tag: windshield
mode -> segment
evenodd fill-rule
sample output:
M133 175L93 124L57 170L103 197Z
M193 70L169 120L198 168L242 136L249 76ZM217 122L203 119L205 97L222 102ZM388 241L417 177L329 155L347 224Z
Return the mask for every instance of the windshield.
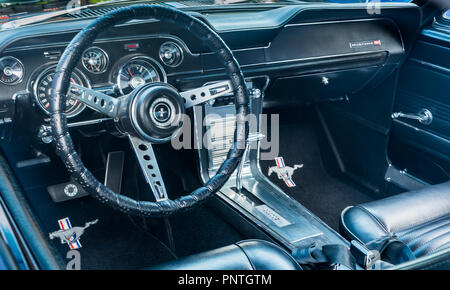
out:
M102 5L103 3L120 2L124 2L131 3L135 2L154 3L164 3L173 7L177 8L189 6L229 5L246 3L247 4L295 4L309 2L338 3L346 4L351 3L361 3L400 2L410 2L410 0L177 0L154 0L144 1L104 0L46 0L42 1L38 0L0 0L0 23L10 22L9 21L26 17L30 15L73 8L88 5Z

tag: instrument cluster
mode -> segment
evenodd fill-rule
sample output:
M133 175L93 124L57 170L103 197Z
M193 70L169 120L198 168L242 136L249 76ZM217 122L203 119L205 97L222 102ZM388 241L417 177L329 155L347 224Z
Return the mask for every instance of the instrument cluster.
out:
M94 45L88 48L82 53L79 65L74 69L70 81L75 84L104 91L113 92L112 94L117 96L129 94L138 87L147 83L156 82L167 82L167 76L165 70L177 67L183 62L184 56L183 46L172 40L160 42L159 46L151 56L139 49L139 43L124 44L125 53L118 55L117 46L101 45ZM45 114L49 115L50 100L53 78L55 74L57 59L46 63L33 70L28 77L24 77L26 68L18 58L11 56L0 57L0 83L11 86L19 84L28 78L26 86L38 108ZM83 103L69 96L66 102L66 116L70 118L79 115L86 107Z

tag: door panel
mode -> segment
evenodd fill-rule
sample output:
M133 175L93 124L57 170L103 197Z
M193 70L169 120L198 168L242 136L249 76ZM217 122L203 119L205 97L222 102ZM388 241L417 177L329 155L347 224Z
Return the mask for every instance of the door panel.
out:
M416 120L405 118L398 118L393 120L389 150L389 158L394 166L402 170L406 169L410 175L428 183L434 184L444 182L450 179L450 34L448 30L432 26L422 31L414 48L405 64L401 70L394 108L394 112L399 112L417 115L421 110L426 109L432 113L432 122L428 126Z

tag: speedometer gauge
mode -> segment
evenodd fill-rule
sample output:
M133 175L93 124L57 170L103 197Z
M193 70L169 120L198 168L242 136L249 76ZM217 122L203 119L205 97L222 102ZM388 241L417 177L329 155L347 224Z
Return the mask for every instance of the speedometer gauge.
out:
M10 56L7 56L0 59L0 71L1 75L0 78L0 82L1 82L8 85L12 85L18 83L22 80L24 73L24 69L23 65L19 60L15 58Z
M35 81L33 86L34 94L35 99L40 108L47 114L49 114L50 100L53 79L55 74L55 66L51 66L40 73ZM67 97L66 102L66 117L72 117L79 114L85 107L85 105L79 101L71 97ZM70 82L83 86L89 86L86 79L79 71L74 71L71 76Z
M82 63L85 69L92 73L101 73L105 71L107 67L108 63L108 58L106 52L101 49L97 47L90 47L83 52L82 59Z
M120 69L118 73L117 80L117 84L121 93L126 95L135 89L140 86L147 83L154 82L164 81L164 73L157 63L151 59L146 57L136 57L126 62Z

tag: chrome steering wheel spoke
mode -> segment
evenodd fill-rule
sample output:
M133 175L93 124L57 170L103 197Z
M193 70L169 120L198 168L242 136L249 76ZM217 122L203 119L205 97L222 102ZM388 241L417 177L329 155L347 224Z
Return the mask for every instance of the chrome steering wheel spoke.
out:
M137 159L145 178L147 182L150 186L156 201L160 201L167 200L168 196L156 158L151 143L147 142L135 137L129 135L129 139Z
M197 88L186 91L180 92L180 94L184 100L186 109L216 98L222 96L233 93L233 87L230 81L223 81Z
M80 101L85 104L89 107L95 110L108 116L113 118L117 116L121 101L121 98L115 98L98 91L91 89L72 83L69 89L69 93L70 97L74 98Z

